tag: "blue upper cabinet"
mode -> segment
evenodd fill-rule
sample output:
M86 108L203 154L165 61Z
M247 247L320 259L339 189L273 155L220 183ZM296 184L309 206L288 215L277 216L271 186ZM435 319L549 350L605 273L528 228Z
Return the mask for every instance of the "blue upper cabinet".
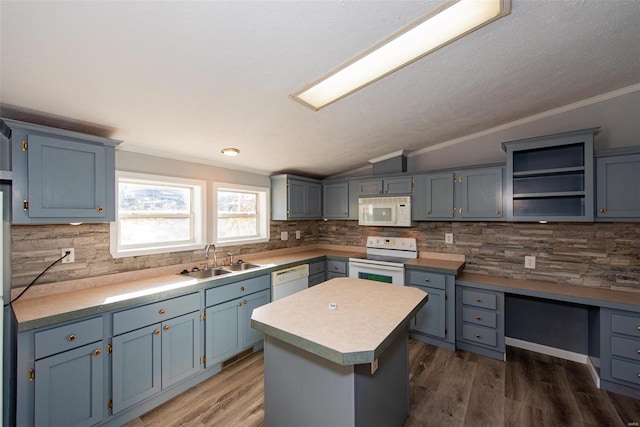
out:
M452 171L442 173L431 173L417 176L415 180L415 191L412 206L412 220L451 220L454 216L454 181L455 175Z
M633 150L616 150L617 155L610 155L596 158L596 164L597 187L596 194L596 216L599 221L640 219L640 149Z
M508 220L521 221L592 221L594 208L593 135L600 128L591 128L578 131L502 143L507 155L506 203Z
M476 169L466 170L457 174L457 183L456 194L459 194L458 210L457 214L463 219L503 219L503 167L494 167L492 168Z
M359 181L358 194L361 197L378 196L409 195L413 193L414 177L389 177L391 178L379 179L371 179Z
M290 175L283 174L271 176L271 208L273 220L306 219L320 219L322 216L322 183L318 180Z
M349 209L349 183L346 181L340 181L336 182L327 182L323 183L323 218L328 219L348 219L350 214Z
M11 142L13 187L12 222L18 224L60 223L75 222L107 222L115 220L115 149L119 141L10 120L4 119L2 128L5 135Z

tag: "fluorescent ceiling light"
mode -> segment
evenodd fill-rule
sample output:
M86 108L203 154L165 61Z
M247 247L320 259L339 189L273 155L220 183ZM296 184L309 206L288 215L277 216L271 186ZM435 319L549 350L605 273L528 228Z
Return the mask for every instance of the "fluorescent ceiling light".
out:
M398 31L358 56L292 95L293 99L312 109L317 110L358 90L436 50L493 21L510 13L510 0L449 0Z

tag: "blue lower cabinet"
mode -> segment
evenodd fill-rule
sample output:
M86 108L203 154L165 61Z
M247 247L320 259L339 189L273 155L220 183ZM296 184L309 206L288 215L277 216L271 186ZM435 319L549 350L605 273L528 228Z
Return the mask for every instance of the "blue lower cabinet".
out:
M434 336L441 338L445 338L445 289L440 289L417 286L413 286L428 293L429 299L425 305L416 315L410 326L410 330Z
M251 327L251 316L254 309L267 304L270 302L270 290L266 290L248 296L247 298L243 299L243 304L241 316L241 328L243 332L242 343L243 343L242 347L247 348L256 344L264 339L264 335Z
M162 387L165 388L197 373L200 369L200 326L201 324L199 312L194 312L163 322L162 327Z
M104 411L103 386L103 371L104 357L103 342L100 341L35 361L35 368L36 376L34 426L91 426L102 420Z
M161 325L160 323L114 337L112 341L113 348L112 361L112 385L113 415L153 395L161 390Z

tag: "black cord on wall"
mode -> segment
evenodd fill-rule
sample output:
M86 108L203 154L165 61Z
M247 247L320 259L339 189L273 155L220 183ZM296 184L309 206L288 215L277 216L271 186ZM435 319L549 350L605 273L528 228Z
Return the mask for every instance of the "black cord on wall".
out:
M70 255L70 251L66 251L64 255L55 261L46 268L39 274L33 280L29 285L22 290L23 291L8 303L4 305L5 307L12 304L22 296L36 281L52 267L66 257Z

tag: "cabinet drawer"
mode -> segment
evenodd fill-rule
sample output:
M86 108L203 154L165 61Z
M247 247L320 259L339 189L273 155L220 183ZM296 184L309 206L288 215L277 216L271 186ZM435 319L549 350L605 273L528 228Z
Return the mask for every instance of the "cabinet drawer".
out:
M463 339L469 341L479 343L490 346L495 347L497 344L497 331L493 329L484 328L466 324L462 326Z
M325 281L325 274L326 273L323 272L309 276L309 286L313 286L323 282Z
M640 384L640 363L634 363L620 360L616 359L612 359L612 377L618 379L636 384Z
M312 275L325 272L325 261L318 261L309 264L309 274Z
M326 280L329 280L335 278L341 278L346 277L346 275L342 273L334 272L330 271L326 273Z
M113 331L114 335L120 334L137 329L191 312L199 310L200 304L200 298L198 293L191 294L138 307L119 312L113 314Z
M497 316L496 312L481 309L472 307L464 306L462 312L463 321L492 328L497 328Z
M640 340L626 338L615 336L611 336L611 351L613 355L619 356L640 361Z
M103 320L101 317L86 320L35 333L35 358L38 359L68 350L74 349L87 344L102 340L103 334Z
M612 331L617 333L624 334L636 337L640 337L640 317L635 317L630 315L612 314Z
M270 276L266 275L254 278L253 278L222 286L211 288L206 290L205 297L207 307L214 305L260 291L271 288L271 281Z
M346 262L342 261L334 260L328 260L327 263L327 272L340 273L344 275L346 275Z
M495 310L497 307L497 299L496 295L491 293L479 291L468 289L462 289L462 304L478 307Z
M425 286L440 289L445 289L446 281L446 276L443 274L422 271L412 270L408 270L409 280L409 285L418 286Z

